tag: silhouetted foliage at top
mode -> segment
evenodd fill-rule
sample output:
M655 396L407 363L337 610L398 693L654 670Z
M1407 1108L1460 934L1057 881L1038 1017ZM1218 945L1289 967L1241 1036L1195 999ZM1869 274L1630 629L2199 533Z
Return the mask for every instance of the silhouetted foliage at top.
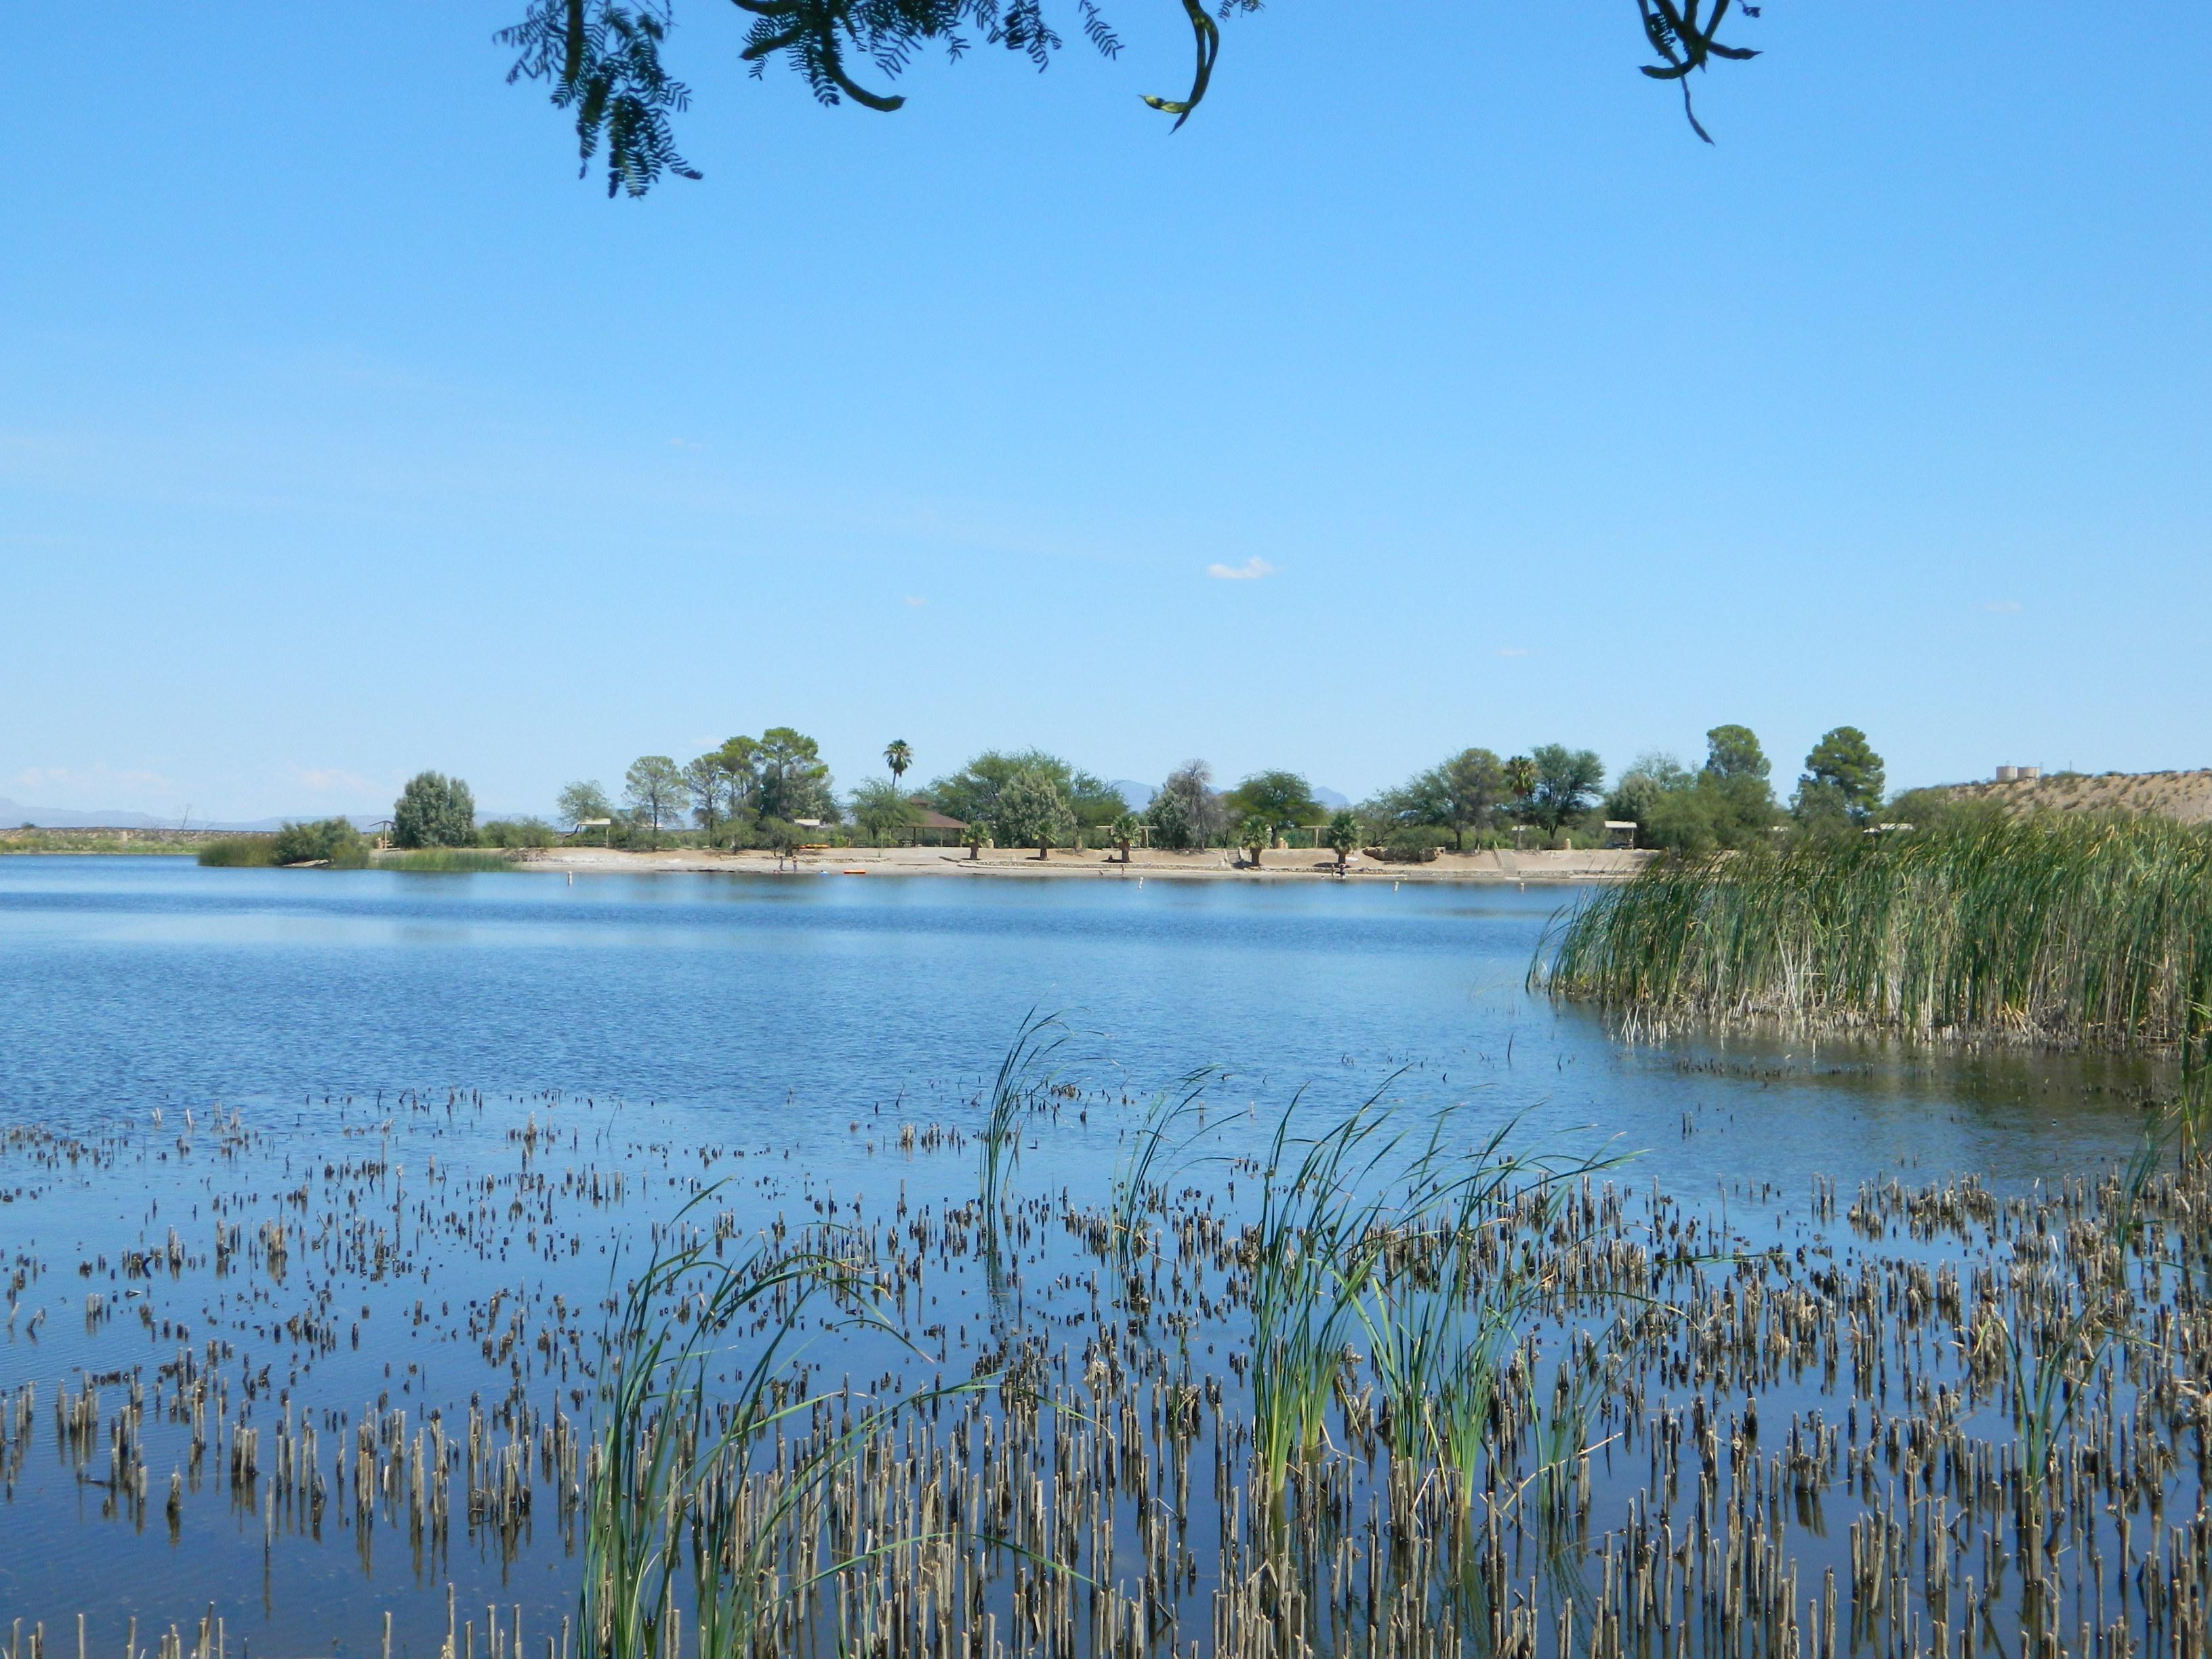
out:
M507 78L548 82L555 107L573 112L582 174L605 149L608 194L644 195L665 173L696 180L701 175L677 149L672 119L689 107L690 88L667 72L661 53L675 22L674 0L529 0L524 17L495 37L516 53ZM775 59L798 71L825 106L848 100L882 112L898 109L904 97L863 86L854 70L879 83L895 80L924 49L941 48L956 61L977 42L1021 54L1042 70L1065 42L1047 15L1047 0L732 0L751 21L740 55L757 76ZM1717 59L1742 61L1758 54L1717 38L1732 9L1757 18L1760 8L1742 0L1636 0L1644 38L1658 61L1642 67L1644 76L1681 84L1686 118L1698 137L1711 142L1690 105L1690 76ZM1145 94L1145 103L1183 124L1206 94L1220 47L1219 20L1260 9L1260 0L1181 0L1194 38L1192 84L1180 97ZM1117 57L1122 45L1095 0L1055 0L1053 6L1105 58Z

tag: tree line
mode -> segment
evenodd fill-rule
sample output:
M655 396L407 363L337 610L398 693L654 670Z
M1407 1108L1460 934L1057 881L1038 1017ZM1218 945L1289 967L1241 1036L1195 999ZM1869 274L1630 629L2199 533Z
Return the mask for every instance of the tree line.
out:
M477 824L466 782L429 771L410 780L394 807L392 839L401 847L550 845L564 830L629 848L679 845L788 849L806 843L911 840L934 813L963 844L1053 850L1073 846L1238 850L1253 863L1291 839L1347 856L1356 848L1407 861L1491 847L1592 845L1611 824L1632 824L1636 845L1695 852L1757 845L1779 830L1816 835L1861 831L1902 811L1926 817L1948 810L1938 791L1888 800L1882 760L1858 727L1836 726L1814 744L1786 805L1777 798L1765 749L1749 727L1727 723L1708 731L1704 760L1693 769L1666 752L1643 755L1611 782L1595 750L1554 743L1507 757L1472 746L1352 807L1331 811L1299 772L1270 768L1221 787L1206 762L1193 759L1170 771L1140 811L1099 776L1043 750L989 750L924 784L909 782L916 752L902 738L884 746L884 773L841 793L815 739L787 726L736 737L685 763L666 755L641 755L625 772L618 796L594 780L571 781L559 792L557 825L532 818Z

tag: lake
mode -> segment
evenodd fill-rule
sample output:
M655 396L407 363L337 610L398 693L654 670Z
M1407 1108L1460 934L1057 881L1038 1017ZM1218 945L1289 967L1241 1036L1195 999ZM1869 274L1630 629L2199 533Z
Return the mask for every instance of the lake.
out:
M893 1255L911 1243L921 1368L866 1332L823 1361L824 1375L954 1378L1055 1325L1036 1363L1097 1365L1100 1272L1081 1242L1156 1091L1207 1067L1206 1138L1158 1213L1203 1219L1162 1297L1185 1375L1237 1389L1250 1266L1221 1242L1251 1220L1270 1133L1295 1100L1300 1131L1320 1134L1377 1096L1455 1152L1510 1123L1514 1146L1567 1157L1623 1157L1614 1245L1705 1230L1733 1270L1784 1275L1850 1255L1820 1192L1866 1194L1865 1247L1900 1284L2041 1223L2043 1194L2126 1156L2165 1078L2140 1062L1735 1037L1628 1044L1600 1018L1528 991L1528 966L1571 890L1491 885L657 875L640 877L204 870L175 859L0 859L0 1241L14 1278L0 1364L0 1616L114 1644L215 1611L227 1650L374 1652L434 1653L453 1595L471 1651L511 1604L536 1651L575 1603L580 1522L562 1461L592 1424L591 1349L611 1281L696 1224L681 1206L712 1183L718 1240L746 1238L781 1218L861 1228ZM1025 1018L1062 1020L1056 1075L1019 1121L1010 1267L978 1261L975 1143L994 1069ZM2017 1204L2017 1224L1966 1202L1948 1243L1905 1222L1910 1205L1957 1176ZM1760 1380L1774 1421L1831 1423L1841 1402L1828 1376ZM431 1465L469 1497L449 1525L407 1509L428 1424ZM1229 1570L1195 1563L1175 1590L1187 1644ZM1674 1299L1737 1292L1680 1251L1658 1268ZM1018 1627L1020 1565L975 1594ZM521 1448L521 1487L492 1474L494 1445ZM1638 1501L1607 1456L1598 1503ZM1230 1423L1200 1441L1226 1461L1245 1431ZM1714 1351L1684 1346L1676 1394Z

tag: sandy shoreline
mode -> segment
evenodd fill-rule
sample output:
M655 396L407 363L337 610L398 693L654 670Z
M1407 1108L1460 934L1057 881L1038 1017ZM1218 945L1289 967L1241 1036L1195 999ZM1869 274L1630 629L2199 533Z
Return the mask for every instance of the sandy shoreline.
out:
M769 851L717 852L692 849L641 852L571 847L531 852L525 867L574 873L721 873L774 876L854 873L964 878L1235 879L1254 881L1338 878L1333 855L1308 850L1270 852L1258 870L1235 864L1222 849L1186 854L1137 851L1127 865L1116 855L1098 851L1057 852L1048 860L1013 849L987 849L972 860L964 850L931 848L847 848L807 853L781 862ZM1445 853L1431 864L1389 864L1355 855L1349 863L1345 879L1526 884L1623 880L1635 873L1653 854L1623 850Z

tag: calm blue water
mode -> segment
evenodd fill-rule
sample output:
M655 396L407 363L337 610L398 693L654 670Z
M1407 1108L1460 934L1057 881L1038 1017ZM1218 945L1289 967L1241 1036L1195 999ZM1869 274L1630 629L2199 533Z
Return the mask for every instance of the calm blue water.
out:
M0 1613L66 1632L89 1610L94 1649L211 1607L252 1653L377 1654L387 1613L404 1659L437 1651L450 1586L464 1609L526 1606L533 1633L556 1629L580 1583L573 1540L549 1510L511 1550L471 1526L427 1558L392 1523L362 1527L340 1503L311 1524L228 1491L159 1411L161 1366L220 1346L230 1413L267 1430L286 1413L328 1428L323 1460L371 1410L443 1411L450 1425L508 1387L463 1322L497 1294L544 1322L556 1295L576 1318L706 1180L747 1236L776 1220L968 1203L977 1190L973 1150L900 1151L899 1125L975 1127L979 1089L1028 1012L1064 1012L1085 1092L1027 1124L1017 1189L1100 1206L1143 1098L1184 1072L1218 1065L1208 1157L1181 1175L1237 1211L1219 1151L1255 1150L1299 1090L1316 1127L1378 1091L1416 1111L1459 1106L1451 1131L1475 1141L1510 1116L1547 1150L1642 1153L1620 1180L1723 1210L1745 1238L1801 1240L1809 1176L1979 1175L2001 1186L2081 1172L2130 1146L2148 1077L2041 1056L1922 1055L1739 1041L1626 1047L1597 1018L1528 994L1530 957L1571 890L1473 886L916 878L485 875L204 870L179 860L0 858L0 1130L34 1123L84 1137L93 1152L0 1135L0 1265L27 1273L0 1330L0 1399L37 1397L24 1434L0 1435ZM150 1516L105 1495L103 1449L73 1462L51 1427L54 1401L93 1376L152 1385ZM970 1366L997 1301L951 1264L932 1276L928 1313ZM252 1238L272 1218L295 1229L295 1269L210 1271L204 1253L222 1218ZM173 1228L196 1258L181 1273L122 1276L124 1250L161 1247ZM304 1307L349 1333L331 1352L304 1352L280 1321ZM1081 1309L1054 1307L1044 1229L1029 1275L1042 1329ZM343 1246L388 1222L404 1266L363 1267ZM565 1367L526 1379L541 1411L579 1405ZM525 1122L557 1129L536 1166L562 1197L548 1200L514 1134ZM585 1204L562 1176L619 1174L623 1197ZM193 1470L178 1532L163 1520L161 1490L179 1466ZM210 1107L240 1109L248 1138L227 1144Z
M1790 1184L1816 1170L1846 1180L1889 1169L1977 1171L2001 1180L2054 1173L2126 1144L2146 1078L2034 1057L1921 1056L1750 1042L1625 1048L1596 1017L1528 995L1523 977L1545 927L1574 890L1477 886L811 877L471 875L204 870L179 859L0 859L0 1119L77 1128L210 1101L295 1107L310 1130L324 1098L454 1087L504 1094L550 1089L713 1114L737 1140L833 1155L854 1111L905 1097L904 1116L967 1099L1029 1010L1060 1012L1087 1033L1080 1044L1140 1096L1200 1064L1231 1067L1235 1089L1272 1105L1307 1085L1317 1110L1340 1109L1406 1067L1394 1091L1413 1103L1468 1102L1483 1120L1522 1111L1547 1131L1589 1125L1650 1155L1650 1174L1683 1188L1722 1179Z

